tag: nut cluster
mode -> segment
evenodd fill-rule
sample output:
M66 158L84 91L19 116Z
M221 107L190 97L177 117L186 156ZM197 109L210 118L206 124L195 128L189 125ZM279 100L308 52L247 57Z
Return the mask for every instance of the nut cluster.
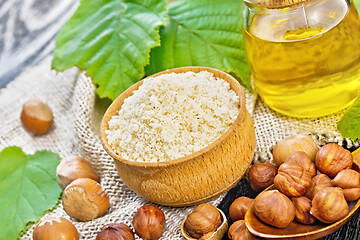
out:
M59 186L63 189L62 202L64 210L69 216L79 221L88 221L101 216L109 209L110 201L107 193L99 183L100 180L98 175L89 162L83 158L78 156L74 156L63 159L58 166L56 170L56 176ZM147 205L138 209L133 218L133 226L136 234L143 239L157 240L162 234L165 226L165 216L161 209L153 205ZM58 239L71 240L75 240L79 239L79 235L75 226L68 220L64 218L54 217L44 218L35 226L33 234L33 239L38 240ZM97 235L96 240L135 240L134 234L130 227L121 223L111 223L104 226Z
M302 135L295 135L278 142L275 146L273 152L274 161L279 167L278 171L274 179L274 185L277 190L261 192L254 200L254 212L259 219L268 224L278 228L285 228L294 220L303 224L311 224L318 220L325 223L332 223L337 221L344 217L348 214L349 210L347 201L354 201L360 198L360 174L357 170L350 169L353 165L353 156L349 151L334 143L328 144L319 149L315 143L310 137ZM252 180L249 176L250 186ZM316 175L317 170L321 173Z
M109 209L109 198L106 192L98 182L100 181L99 177L96 172L92 167L90 163L83 158L78 156L74 156L63 159L58 166L56 170L56 175L59 186L63 189L62 202L65 211L69 216L81 221L86 221L91 220L104 214Z

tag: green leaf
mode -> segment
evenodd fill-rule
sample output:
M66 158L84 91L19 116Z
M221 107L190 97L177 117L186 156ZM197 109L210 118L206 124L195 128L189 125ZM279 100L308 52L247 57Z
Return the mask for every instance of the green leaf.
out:
M74 66L87 71L86 74L92 78L94 83L98 84L97 92L100 97L107 97L114 100L118 95L144 76L144 68L149 62L149 53L152 48L160 45L160 40L158 31L160 26L166 24L168 19L165 0L82 0L79 7L71 18L62 29L56 39L56 47L52 63L52 67L58 71L63 71Z
M355 102L345 113L342 118L338 123L337 125L338 129L344 138L349 138L352 140L360 139L360 98L358 97Z
M38 220L46 210L52 209L58 202L61 191L56 180L56 168L59 162L59 158L58 154L45 151L39 151L32 155L27 155L18 147L6 147L0 154L0 240L9 240L16 239L21 230L30 222L34 222Z
M243 84L251 90L249 78L249 68L244 47L242 33L242 20L243 4L241 0L229 0L225 1L211 0L179 0L169 5L169 24L160 30L161 40L161 46L151 50L150 64L145 68L148 75L170 68L185 66L204 66L216 68L230 73L241 78Z

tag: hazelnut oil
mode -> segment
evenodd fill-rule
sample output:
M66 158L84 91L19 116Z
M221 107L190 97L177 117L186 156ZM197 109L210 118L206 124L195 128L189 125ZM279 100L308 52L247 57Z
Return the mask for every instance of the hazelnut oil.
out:
M297 117L316 117L334 113L352 104L359 94L360 90L360 19L354 3L350 3L345 0L310 0L298 5L281 9L264 9L258 6L250 6L245 18L244 31L244 40L252 74L252 80L259 94L266 104L275 110L284 114Z

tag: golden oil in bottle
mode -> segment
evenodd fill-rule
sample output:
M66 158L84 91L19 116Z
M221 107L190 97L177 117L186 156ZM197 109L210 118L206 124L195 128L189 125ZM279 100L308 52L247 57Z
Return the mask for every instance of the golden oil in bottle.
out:
M293 8L289 7L282 9L263 9L259 8L255 11L250 11L251 18L244 26L244 40L247 54L251 68L253 82L259 94L267 105L277 111L287 115L298 117L317 117L336 112L352 104L360 92L360 19L354 3L349 4L346 0L311 0Z

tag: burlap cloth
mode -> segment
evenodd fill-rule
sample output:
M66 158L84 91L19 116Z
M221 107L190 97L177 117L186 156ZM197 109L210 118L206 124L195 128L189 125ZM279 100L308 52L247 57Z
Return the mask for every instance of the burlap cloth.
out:
M103 225L114 222L121 222L131 226L132 217L138 208L149 203L128 189L121 180L116 171L111 157L104 151L99 139L99 125L101 118L109 103L98 99L95 94L95 87L89 79L83 75L75 68L58 74L50 70L50 56L38 66L28 69L6 87L0 91L0 143L0 150L8 146L15 145L19 146L28 154L44 149L59 153L61 158L73 155L80 155L89 160L101 177L101 184L109 194L111 204L109 210L104 216L88 222L81 222L71 219L77 228L82 239L94 239ZM271 148L278 140L295 133L302 133L311 134L318 143L336 142L352 147L355 143L343 139L336 129L336 124L342 113L337 114L322 118L307 120L301 120L280 115L271 110L254 94L246 92L247 106L254 122L257 140L254 161L271 161ZM26 132L22 127L19 118L23 102L32 97L37 97L49 104L53 111L55 117L54 126L48 134L35 137ZM161 207L166 217L166 227L161 239L181 239L180 224L184 218L194 207L181 208ZM69 218L63 210L60 202L54 210L46 214L61 216ZM33 226L29 226L22 234L21 239L32 239ZM224 194L210 202L216 206L226 194Z

